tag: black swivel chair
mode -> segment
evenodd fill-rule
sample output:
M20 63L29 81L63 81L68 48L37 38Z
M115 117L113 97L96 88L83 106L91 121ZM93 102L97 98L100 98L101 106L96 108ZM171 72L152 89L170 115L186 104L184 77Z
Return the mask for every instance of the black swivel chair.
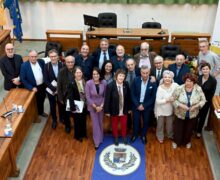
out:
M150 28L157 29L161 29L161 24L157 22L145 22L142 24L142 28Z
M79 53L77 48L71 48L67 50L65 54L65 57L71 55L69 56L73 56L76 57Z
M179 46L178 45L166 44L168 45L163 45L161 48L161 54L160 52L161 56L165 59L168 59L175 60L176 55L182 52L181 51L181 50Z
M111 13L105 12L107 13L99 13L98 16L99 27L110 28L117 28L117 15L115 13Z
M45 57L49 56L48 55L48 52L53 49L56 49L58 53L59 56L63 55L62 54L62 46L59 42L55 42L49 41L48 43L47 41L45 53Z

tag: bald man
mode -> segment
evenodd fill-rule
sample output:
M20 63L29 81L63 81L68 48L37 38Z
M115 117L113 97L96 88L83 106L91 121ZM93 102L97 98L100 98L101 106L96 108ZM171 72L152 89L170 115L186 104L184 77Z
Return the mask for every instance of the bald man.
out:
M136 66L139 68L141 68L142 65L147 66L150 70L153 66L154 68L154 62L153 64L154 57L155 55L153 53L149 52L149 44L146 42L142 42L140 46L140 53L139 53L135 55L134 54L134 59L136 62Z
M4 89L8 91L13 88L20 87L21 87L20 77L19 79L19 77L21 64L23 63L22 57L19 55L14 53L14 48L13 44L9 43L5 45L5 54L0 60L0 68L2 73L4 77Z
M122 45L118 45L116 48L116 55L111 58L111 60L113 64L113 72L115 72L119 69L127 70L126 69L126 61L129 57L129 56L125 54L125 49Z
M38 59L38 54L36 50L31 50L29 53L29 60L22 64L21 68L20 77L23 84L26 89L36 92L36 97L38 112L39 115L43 117L47 117L47 115L48 114L44 113L44 101L46 96L44 80L43 75L45 63L42 59Z
M76 56L75 60L75 64L76 66L80 66L82 68L84 77L86 81L92 78L92 72L94 65L94 57L90 55L89 54L89 46L87 45L82 45L81 49L80 54Z

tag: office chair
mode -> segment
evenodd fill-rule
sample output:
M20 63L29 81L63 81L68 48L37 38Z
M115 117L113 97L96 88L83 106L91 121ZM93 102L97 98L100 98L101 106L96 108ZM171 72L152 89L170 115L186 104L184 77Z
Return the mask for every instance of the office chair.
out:
M112 28L117 28L117 15L115 13L111 13L105 12L107 13L99 13L98 16L99 27Z
M65 53L65 57L70 55L76 57L79 53L77 48L72 48L68 49Z
M140 46L138 45L139 46L135 46L132 48L133 54L133 56L139 53L140 53ZM152 47L153 46L149 45L149 52L152 52Z
M145 22L142 24L142 28L150 28L157 29L161 29L161 24L158 22Z
M181 50L179 46L170 44L166 44L168 45L163 45L161 48L161 54L160 52L161 56L165 59L168 59L175 60L176 55L182 52L181 51Z
M62 46L59 42L55 42L49 41L46 43L45 56L46 58L48 56L48 52L52 49L56 49L58 53L59 56L63 55L62 54Z

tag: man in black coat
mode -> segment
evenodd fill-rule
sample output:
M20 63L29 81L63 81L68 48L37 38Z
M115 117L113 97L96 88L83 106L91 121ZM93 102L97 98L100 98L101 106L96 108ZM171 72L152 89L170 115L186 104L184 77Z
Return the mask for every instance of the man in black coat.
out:
M75 62L75 58L73 56L69 55L70 56L65 57L65 62L66 66L65 66L59 71L58 76L58 88L57 86L58 98L59 100L63 105L66 109L67 100L71 95L69 90L71 85L72 84L74 80L73 75L73 70ZM66 133L70 133L71 128L70 121L70 111L65 111L64 116L65 129Z
M163 57L159 56L156 56L154 59L154 66L155 67L151 68L150 75L153 80L156 81L157 86L159 86L160 80L162 79L164 70L166 70L166 69L163 65Z
M4 89L8 91L13 88L20 87L21 87L21 84L19 76L20 72L20 68L23 61L21 56L17 54L14 54L14 48L13 44L9 43L5 45L5 54L0 60L0 68L2 73L4 77Z
M101 38L100 44L100 48L97 49L93 54L93 55L95 59L95 63L94 63L96 67L99 67L97 68L102 69L102 64L103 66L104 61L108 60L112 60L111 59L115 54L115 52L111 49L109 47L109 43L108 39L104 38L102 40Z
M46 87L46 92L49 100L50 106L50 110L52 118L52 127L54 130L57 126L57 120L56 105L58 104L59 119L61 123L62 122L64 121L63 114L64 109L61 103L58 101L57 96L57 82L58 74L60 70L63 66L62 62L58 61L59 58L57 50L53 49L48 52L49 57L51 61L46 64L44 68L44 80Z
M80 54L76 56L75 63L76 66L80 66L82 68L83 72L84 78L86 81L91 79L92 77L92 72L94 65L94 57L90 55L89 54L89 47L88 45L84 45L81 47L81 51Z

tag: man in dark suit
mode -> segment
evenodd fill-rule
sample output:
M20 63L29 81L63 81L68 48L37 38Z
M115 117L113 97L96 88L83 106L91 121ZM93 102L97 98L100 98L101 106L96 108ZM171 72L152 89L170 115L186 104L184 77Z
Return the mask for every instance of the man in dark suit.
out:
M94 63L96 67L99 67L97 68L102 69L102 64L103 66L104 61L108 60L112 60L111 59L115 54L115 52L111 49L109 48L109 44L108 39L104 38L102 40L101 38L100 44L100 48L97 49L93 54L93 55L95 59L95 63Z
M113 70L114 74L118 69L121 69L126 70L126 64L125 66L126 61L129 57L129 56L125 54L125 50L123 46L122 45L118 45L116 48L116 55L111 58L111 60L113 64Z
M183 78L186 74L190 72L190 70L188 66L188 65L185 64L185 56L182 54L178 54L175 59L175 63L168 66L168 69L174 73L174 80L177 84L181 85L184 84Z
M86 81L91 79L92 77L92 72L94 65L94 57L90 55L89 54L89 46L87 45L82 45L80 54L76 56L75 60L75 64L76 66L80 66L82 68L83 72L84 78Z
M136 66L139 68L141 68L142 65L148 66L149 69L151 69L154 65L153 61L155 56L155 54L151 52L149 52L149 44L146 42L142 42L140 46L140 53L139 53L135 55L134 54L134 59L136 63Z
M45 63L42 59L37 59L38 54L35 50L31 50L29 53L29 61L27 61L21 65L21 69L20 74L21 81L26 89L36 92L36 97L38 112L38 114L42 116L42 117L46 117L49 116L45 113L44 112L44 102L46 95L45 90L45 86L43 76L43 74Z
M69 55L65 57L65 62L66 66L65 66L59 71L58 76L58 85L57 89L58 93L58 98L59 100L63 105L66 109L66 105L68 97L70 97L71 93L70 95L71 92L69 91L70 87L74 80L73 75L73 70L75 62L75 57ZM70 111L65 111L64 115L64 119L65 129L66 133L70 133L71 128L70 119Z
M163 57L159 56L156 56L154 59L154 66L155 67L151 68L150 74L151 78L155 80L157 85L158 87L161 79L162 79L164 70L166 70L166 69L163 65Z
M130 142L134 142L137 138L138 137L139 123L142 115L143 123L143 127L141 130L141 139L143 144L147 143L146 135L150 120L150 115L153 108L154 108L154 104L156 96L156 88L157 90L156 82L151 82L151 77L148 75L150 74L150 70L147 66L143 65L141 68L141 76L135 78L132 88L131 93L131 97L133 106L132 106L134 117L134 124L133 135Z
M135 62L133 58L128 58L126 61L126 81L128 82L129 86L130 90L131 89L135 78L138 76L140 76L140 72L138 67L137 69L136 66ZM127 128L130 129L132 128L132 115L133 114L129 113L127 119Z
M59 58L57 50L53 49L48 52L48 55L51 61L46 64L44 68L44 80L46 87L46 92L49 100L50 106L50 110L52 118L52 127L54 130L57 126L57 120L56 105L58 104L59 119L61 123L62 122L64 121L63 114L63 108L62 104L58 101L57 96L57 83L58 73L63 66L62 62L58 61Z
M20 72L20 68L23 61L21 56L17 54L14 54L14 48L13 44L9 43L5 45L5 54L0 60L0 65L1 71L4 77L4 89L8 91L13 88L20 87L21 87L21 84L19 76Z

